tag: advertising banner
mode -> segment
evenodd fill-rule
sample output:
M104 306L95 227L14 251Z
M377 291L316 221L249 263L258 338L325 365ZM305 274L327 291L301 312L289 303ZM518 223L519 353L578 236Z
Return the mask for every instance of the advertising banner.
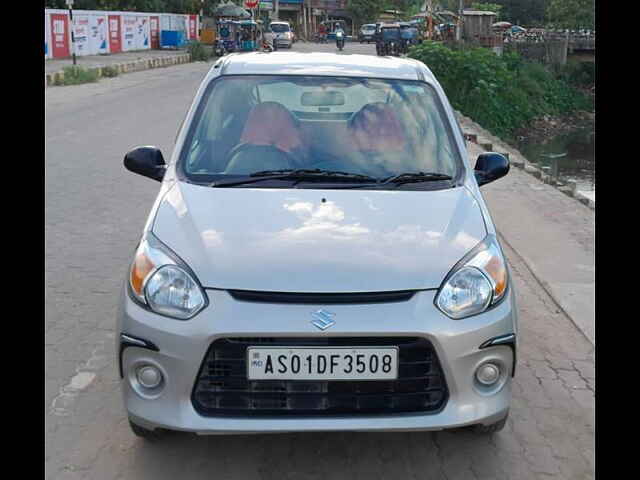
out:
M189 26L189 30L188 28L189 34L189 39L197 39L197 29L196 25L197 21L197 16L195 15L190 15L188 16Z
M65 58L70 56L70 38L68 16L65 14L50 14L51 21L52 51L52 58Z
M50 57L50 46L51 42L50 35L50 24L51 20L49 14L45 14L45 28L44 47L44 51L45 59Z
M149 17L143 16L137 16L136 19L134 34L134 48L137 50L150 49L150 28Z
M108 18L109 26L108 24L109 36L109 49L110 53L118 53L122 51L122 44L121 40L122 36L121 29L121 19L120 15L109 15Z
M90 28L89 35L90 33L89 50L91 55L105 54L108 53L107 34L107 17L104 15L90 15Z
M149 20L150 25L150 29L151 49L160 49L160 20L158 16L152 16Z
M79 15L73 14L74 38L76 53L77 56L89 55L89 15Z
M121 50L126 51L135 50L135 34L137 23L137 17L130 15L122 15L123 33L123 46Z

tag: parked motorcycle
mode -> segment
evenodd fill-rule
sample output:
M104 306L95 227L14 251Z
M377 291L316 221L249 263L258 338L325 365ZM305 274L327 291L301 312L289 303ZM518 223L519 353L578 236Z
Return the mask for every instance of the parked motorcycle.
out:
M342 51L344 47L345 41L343 32L339 31L337 32L336 33L336 45L339 50Z

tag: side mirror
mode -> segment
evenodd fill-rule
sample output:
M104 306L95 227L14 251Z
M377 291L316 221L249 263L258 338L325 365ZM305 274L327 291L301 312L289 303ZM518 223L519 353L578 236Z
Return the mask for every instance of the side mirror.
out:
M135 148L126 154L124 158L124 164L125 168L133 172L150 178L158 181L162 181L166 170L166 165L162 153L158 148L151 146L144 146Z
M489 183L506 175L509 171L510 167L509 160L504 155L493 152L487 152L478 156L478 158L474 170L475 176L479 186Z

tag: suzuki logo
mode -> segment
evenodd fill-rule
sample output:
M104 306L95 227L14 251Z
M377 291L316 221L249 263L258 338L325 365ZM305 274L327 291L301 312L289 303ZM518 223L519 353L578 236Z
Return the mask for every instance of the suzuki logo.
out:
M322 309L310 314L316 319L310 322L319 329L323 331L337 323L331 319L335 316L335 314Z

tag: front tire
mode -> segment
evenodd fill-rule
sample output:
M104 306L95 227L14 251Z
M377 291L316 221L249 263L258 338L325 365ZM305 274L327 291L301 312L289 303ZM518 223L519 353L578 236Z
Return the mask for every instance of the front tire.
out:
M132 431L136 436L142 438L147 441L151 442L155 442L161 440L162 434L159 429L154 430L150 430L146 428L140 426L136 424L129 420L129 424Z

